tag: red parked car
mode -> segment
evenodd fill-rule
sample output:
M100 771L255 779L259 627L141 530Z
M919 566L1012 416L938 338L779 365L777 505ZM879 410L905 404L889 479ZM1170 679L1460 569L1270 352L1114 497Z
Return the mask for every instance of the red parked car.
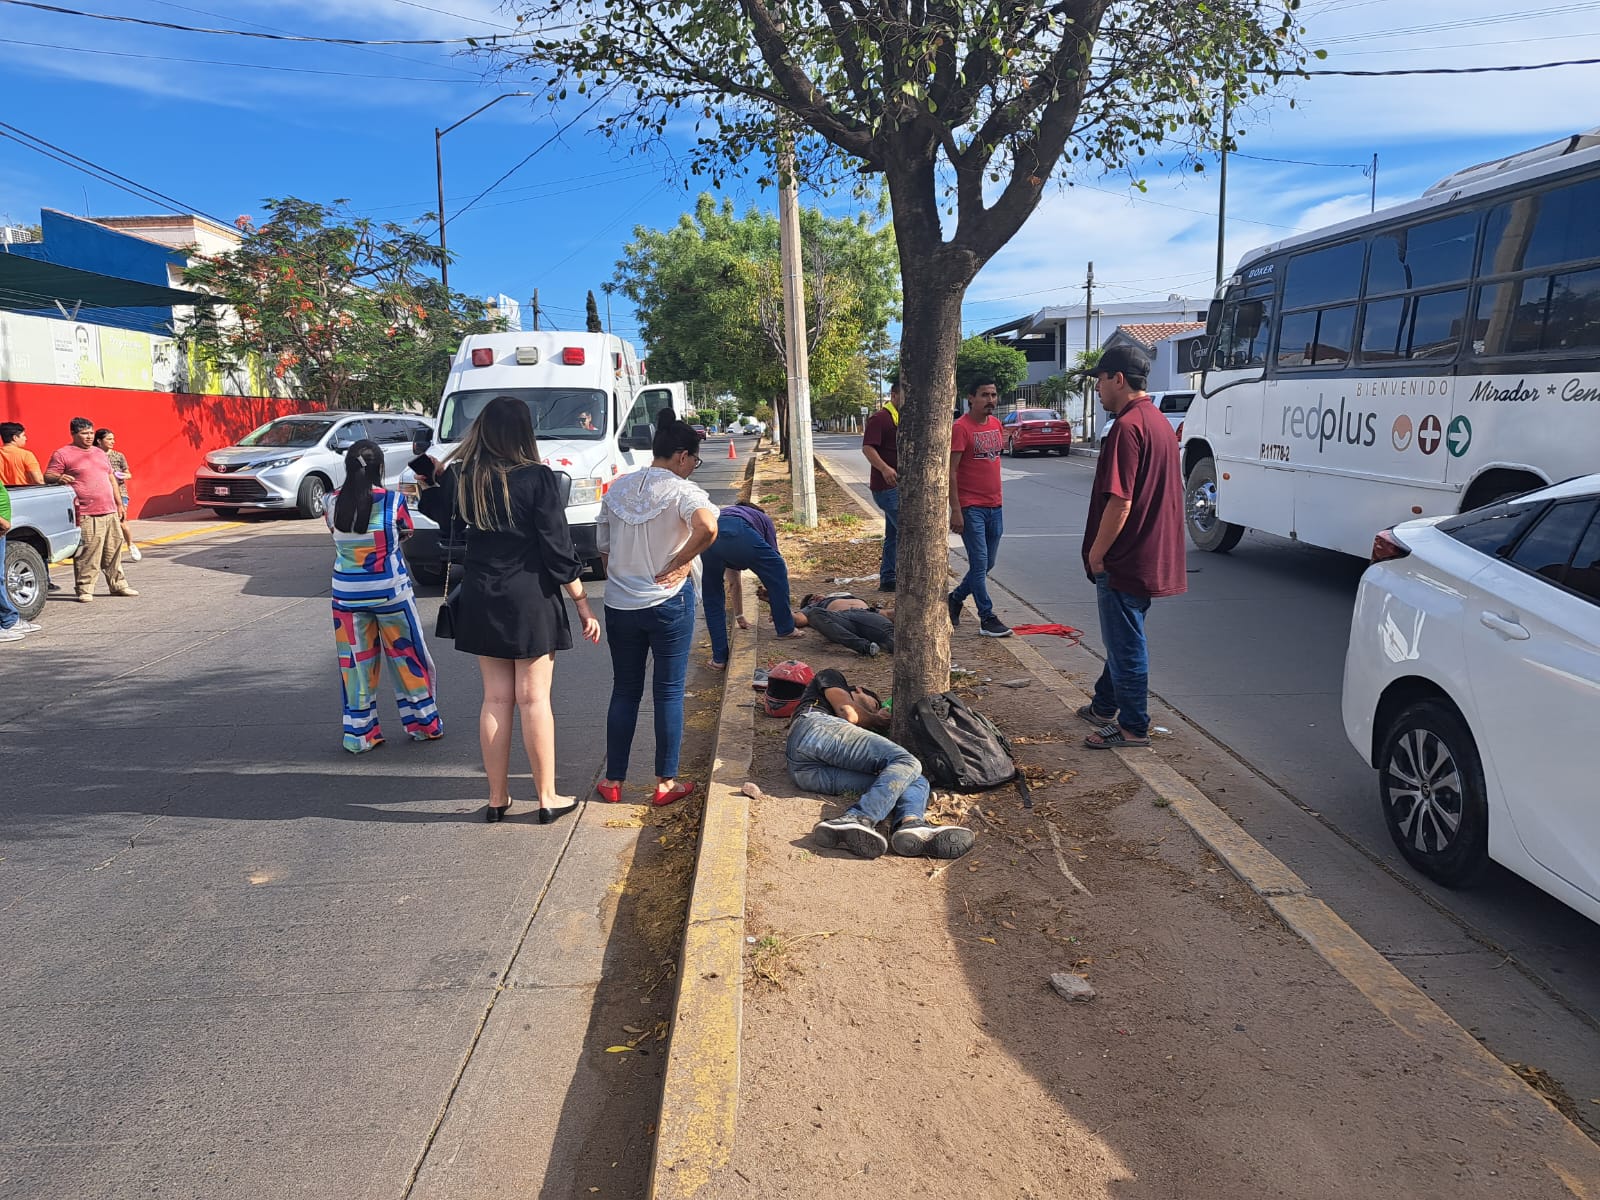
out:
M1053 451L1062 456L1069 454L1073 440L1073 430L1070 422L1051 409L1023 409L1003 415L1002 422L1005 439L1004 448L1007 455L1014 457L1026 452L1036 451L1042 454Z

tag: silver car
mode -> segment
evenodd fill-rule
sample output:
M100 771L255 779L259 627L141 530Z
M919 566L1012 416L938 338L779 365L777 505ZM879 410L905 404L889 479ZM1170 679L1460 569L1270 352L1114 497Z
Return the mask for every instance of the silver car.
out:
M395 487L413 454L413 438L433 433L433 423L423 418L372 413L318 412L281 417L262 425L232 446L208 452L195 477L195 502L223 516L232 516L242 509L296 510L306 519L322 515L326 495L344 480L344 455L356 441L366 438L377 442L385 452L385 485Z

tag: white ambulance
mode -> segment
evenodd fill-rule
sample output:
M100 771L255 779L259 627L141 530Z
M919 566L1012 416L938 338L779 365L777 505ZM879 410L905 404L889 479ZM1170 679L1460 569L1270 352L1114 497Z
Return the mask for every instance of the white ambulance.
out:
M659 409L672 406L672 391L646 387L633 345L610 334L539 331L477 334L465 337L453 360L436 415L436 440L428 452L441 461L454 450L490 399L508 395L528 404L545 464L572 477L567 518L579 556L600 572L596 525L601 499L614 478L651 462L650 443ZM417 530L404 549L409 566L420 579L438 579L446 556L436 525L415 511ZM401 489L415 500L416 478L408 470ZM454 561L460 562L461 546L449 548Z

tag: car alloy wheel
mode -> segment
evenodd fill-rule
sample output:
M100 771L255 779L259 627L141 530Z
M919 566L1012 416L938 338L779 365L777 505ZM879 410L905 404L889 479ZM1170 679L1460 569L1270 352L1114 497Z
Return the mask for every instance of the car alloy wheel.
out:
M1472 735L1457 712L1441 700L1426 700L1408 706L1391 725L1379 757L1380 791L1386 823L1398 849L1413 866L1447 886L1463 886L1478 878L1487 864L1487 806L1481 765Z

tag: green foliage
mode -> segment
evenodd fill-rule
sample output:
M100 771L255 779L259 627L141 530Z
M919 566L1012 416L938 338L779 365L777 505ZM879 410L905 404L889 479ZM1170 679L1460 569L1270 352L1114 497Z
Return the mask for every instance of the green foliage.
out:
M975 379L985 377L995 378L1000 396L1007 396L1026 380L1028 369L1026 356L1015 348L975 335L964 340L958 349L956 359L956 382L958 398L964 398L971 390Z
M778 222L774 216L754 209L737 218L731 202L704 195L670 230L636 229L617 266L617 286L635 305L654 377L701 381L740 396L777 395L786 389ZM898 314L898 267L891 230L873 230L866 217L838 220L806 208L801 214L811 378L814 391L825 394L838 387L852 367L864 343L885 338L888 324Z
M770 427L773 417L773 411L770 405L764 401L756 403L751 413L757 421L763 422Z
M483 305L467 296L446 294L439 281L422 269L440 265L440 249L418 229L351 216L340 200L328 205L286 197L266 200L269 216L259 227L241 218L242 243L234 252L195 257L183 281L221 297L227 305L201 309L179 332L179 340L215 368L232 370L256 361L306 399L333 407L376 409L435 402L461 336L498 327L485 319Z
M1057 408L1063 407L1069 400L1076 399L1081 393L1080 385L1075 378L1064 373L1059 373L1048 377L1039 384L1039 397L1044 404Z
M590 290L587 295L586 308L586 330L591 333L601 333L605 332L599 313L597 302L594 292Z
M863 407L869 414L879 401L879 396L869 376L869 361L866 354L858 354L835 389L829 392L814 394L812 408L814 417L824 420L860 419Z
M1014 202L1031 205L1062 154L1116 168L1141 166L1152 146L1212 146L1224 92L1238 108L1305 63L1295 0L952 0L934 5L870 4L854 0L523 0L517 10L523 24L545 32L529 43L481 47L515 78L543 77L552 103L576 94L625 97L603 109L598 125L609 134L662 140L670 127L692 129L691 167L716 179L753 161L769 169L781 113L807 137L800 148L802 174L811 179L825 163L837 177L912 167L932 188L935 158L946 159L945 185L964 217L953 238L978 249L987 238L986 209L1005 224Z

